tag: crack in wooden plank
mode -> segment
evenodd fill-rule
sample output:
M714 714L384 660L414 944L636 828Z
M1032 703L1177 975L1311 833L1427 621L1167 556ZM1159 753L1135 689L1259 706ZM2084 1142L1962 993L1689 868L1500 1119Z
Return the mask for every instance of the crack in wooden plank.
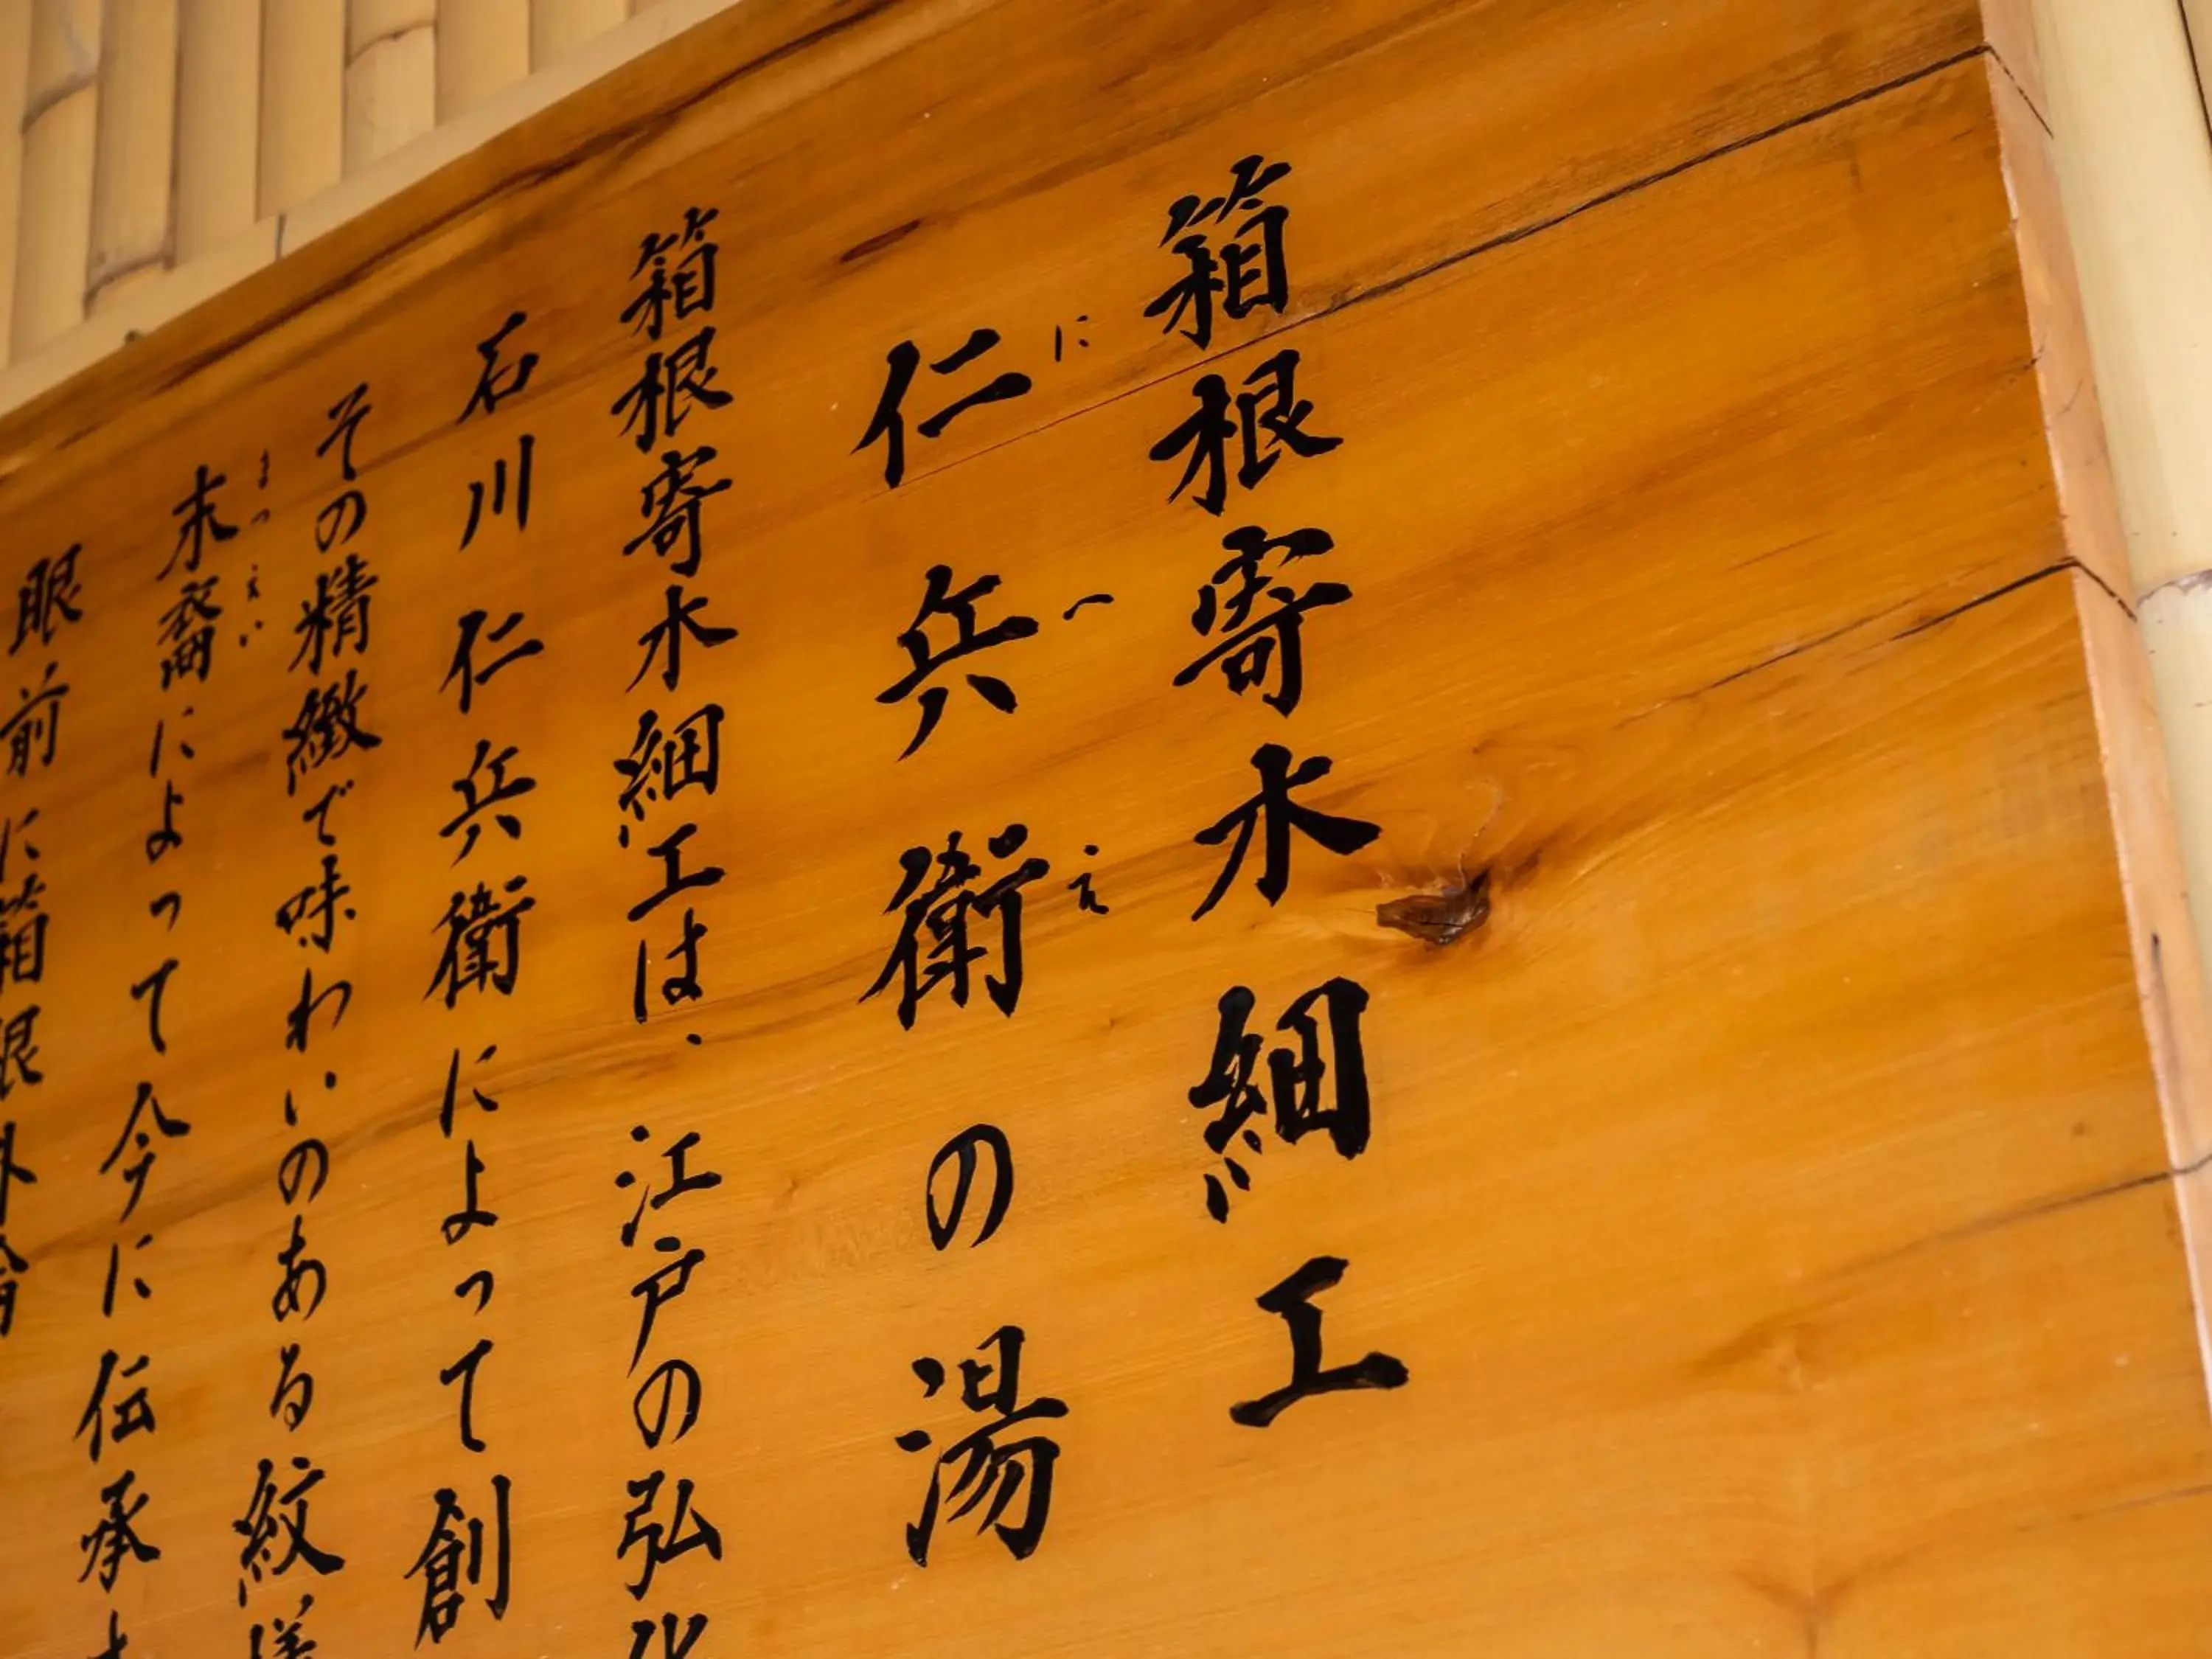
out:
M1188 360L1170 369L936 466L908 472L907 485L917 484L1130 397L1139 395L1370 301L1393 295L1424 280L1501 249L1523 242L1623 199L1647 191L1707 165L1943 73L1990 52L1985 44L1954 54L1706 150L1601 192L1551 215L1500 233L1370 287L1341 294L1316 310L1267 329L1239 343Z

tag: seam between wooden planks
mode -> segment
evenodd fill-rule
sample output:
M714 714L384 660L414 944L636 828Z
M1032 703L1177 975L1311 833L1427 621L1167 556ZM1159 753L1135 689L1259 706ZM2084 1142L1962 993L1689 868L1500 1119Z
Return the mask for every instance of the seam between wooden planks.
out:
M545 161L514 166L491 182L276 305L223 331L222 337L154 371L134 395L146 398L169 393L266 333L276 331L502 199L650 141L697 104L872 21L910 9L927 25L935 8L909 8L905 0L873 0L863 9L787 40L727 71ZM1941 73L1990 50L1986 42L1949 54L1716 145L1363 289L1338 294L1323 307L1244 341L1237 350L1370 299L1380 298L1444 270L1527 239L1705 164ZM133 389L122 381L70 411L70 383L0 417L0 445L10 432L35 456L64 452L102 429L106 404ZM1188 362L1173 371L1126 386L975 452L909 476L911 484L1190 371ZM66 410L80 416L71 430L43 444L34 435L42 419ZM928 35L961 25L973 8L957 4ZM341 228L340 234L361 234L380 209ZM530 123L493 142L519 142ZM1200 367L1230 353L1225 350L1196 360ZM409 198L404 191L386 206L396 210Z
M1671 694L1624 718L1619 725L1629 726L1684 702L1695 700L1797 658L1814 653L1911 605L1908 599L1838 625L1812 638L1789 645L1690 690ZM1895 644L1939 628L1968 613L2069 571L2086 577L2132 621L2135 613L2118 593L2078 559L2070 556L1998 585L1884 636L1875 645Z
M1917 622L1890 636L1891 642L1905 640L1941 626L1967 612L2001 599L2014 592L2069 570L2085 576L2133 621L2134 609L2101 577L2077 557L2069 556L2010 580L1947 610Z
M1310 313L1270 327L1235 344L1201 355L1166 371L932 468L909 471L908 483L921 483L1127 398L1145 393L1367 302L1390 295L1442 272L1522 242L1711 164L1992 54L1985 43L1963 51L1723 143L1601 191L1543 218L1492 234L1476 243L1367 288L1344 293Z

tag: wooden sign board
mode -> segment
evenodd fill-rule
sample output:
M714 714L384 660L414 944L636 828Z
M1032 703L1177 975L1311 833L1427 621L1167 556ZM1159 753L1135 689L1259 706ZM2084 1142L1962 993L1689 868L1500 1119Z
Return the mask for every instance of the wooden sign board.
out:
M2037 120L2032 67L1963 0L1346 0L1339 5L751 3L152 339L8 426L0 505L20 606L7 659L0 1065L6 1152L0 1650L10 1655L927 1655L2203 1654L2212 1444L2184 1221L2201 1020Z

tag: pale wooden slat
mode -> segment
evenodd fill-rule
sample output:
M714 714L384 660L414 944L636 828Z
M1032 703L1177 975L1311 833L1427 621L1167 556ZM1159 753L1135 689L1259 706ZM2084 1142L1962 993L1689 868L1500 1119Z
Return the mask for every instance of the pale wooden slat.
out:
M627 0L531 0L532 66L538 69L556 63L622 22L629 14Z
M100 68L90 252L87 281L87 309L99 311L127 284L150 279L169 265L173 253L179 29L178 0L107 0Z
M179 264L220 247L247 232L258 216L263 0L180 0L177 105L176 251Z
M531 63L531 0L440 0L437 20L437 117L441 123L463 113L528 75Z
M350 0L348 9L348 64L345 79L344 172L350 176L431 130L437 119L437 0Z
M21 357L76 324L82 317L91 231L101 6L99 0L34 0L23 140L21 197L11 332L12 356Z
M349 0L347 17L349 56L358 57L378 40L436 24L441 0Z
M344 0L284 0L284 4L264 4L259 149L258 210L262 217L285 212L340 180L343 168L346 26Z
M97 72L104 8L100 0L31 0L32 27L29 74L29 113L35 115L40 106Z
M0 355L10 345L17 263L21 174L23 117L27 86L32 15L29 5L18 4L0 9Z

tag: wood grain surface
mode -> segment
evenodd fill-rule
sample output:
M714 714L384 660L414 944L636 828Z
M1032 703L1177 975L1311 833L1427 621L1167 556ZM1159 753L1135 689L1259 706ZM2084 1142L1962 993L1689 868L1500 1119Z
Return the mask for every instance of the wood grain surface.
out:
M489 1565L434 1644L462 1655L2211 1655L2212 1450L2191 1251L2203 1034L2034 112L1970 5L1923 0L1349 0L1327 6L761 3L726 15L0 424L9 580L79 545L82 616L7 659L0 705L49 663L68 689L52 762L0 778L15 892L27 839L51 917L43 977L0 986L0 1028L35 1002L39 1082L14 1076L0 1115L35 1182L7 1194L5 1239L28 1263L0 1346L0 1655L397 1654L428 1640L419 1564L449 1489L488 1522L495 1475L512 1482L502 1618ZM656 469L611 412L653 347L623 322L641 240L712 208L719 406L673 441L717 451L696 573L626 552ZM1255 1031L1305 992L1354 981L1372 1140L1355 1158L1318 1131L1249 1159L1226 1221L1191 1095L1233 986ZM864 997L899 938L901 854L1008 825L1050 866L1024 891L1024 976L1010 1016L981 976L1006 969L995 915L966 1006ZM940 1516L926 1566L909 1556L933 1456L985 1420L963 1408L960 1360L1021 1331L1020 1395L1066 1412L1033 1553ZM1144 312L1179 265L1165 224L1247 155L1289 162L1281 309L1220 319L1205 351ZM1192 614L1240 526L1325 529L1334 546L1285 579L1343 584L1303 626L1305 687L1288 715L1217 672ZM1295 352L1315 454L1283 453L1220 517L1170 497L1201 377L1231 391ZM1240 878L1195 921L1226 850L1194 836L1256 786L1253 757L1274 742L1333 764L1300 803L1377 827L1339 857L1294 836L1285 892ZM883 702L933 565L1036 630L940 669L942 722L905 758L915 702ZM1231 1419L1291 1374L1288 1326L1255 1299L1315 1258L1342 1260L1315 1301L1330 1364L1394 1356L1404 1384L1298 1400L1264 1430ZM623 812L617 764L647 711L721 708L720 782ZM1002 1226L933 1249L932 1160L975 1124L1000 1129L1018 1175ZM458 896L529 901L511 992L438 980ZM288 782L283 734L310 686L364 683L380 739ZM630 1482L683 1480L716 1531L635 1595ZM294 668L301 605L357 554L375 585L367 641ZM441 836L479 741L534 786L515 837ZM637 943L697 913L703 996L633 1016ZM157 1421L94 1461L80 1424L104 1355L146 1384ZM703 1382L682 1440L646 1449L632 1397L653 1362L680 1357ZM905 476L859 451L887 355L915 343ZM317 517L347 488L326 413L365 385L358 533L319 551ZM252 1554L258 1462L343 1568ZM206 678L161 682L179 581L217 579ZM448 673L467 614L534 641L461 712ZM708 596L678 690L639 642L665 595ZM533 439L526 527L511 498L461 547L473 484ZM349 892L327 954L278 911L337 859ZM720 1180L619 1236L672 1141ZM204 465L233 538L161 576ZM511 313L527 386L457 422ZM294 1220L327 1276L313 1317L277 1319ZM631 1372L646 1276L704 1251ZM1004 369L1033 381L926 439L920 416ZM97 1567L115 1480L158 1558ZM186 1132L111 1159L143 1081ZM285 1018L307 969L352 988L294 1049ZM725 872L634 923L682 822L684 868ZM283 1344L315 1379L312 1410L275 1416ZM495 1223L447 1243L471 1158ZM483 1337L466 1450L447 1368ZM281 1162L303 1135L330 1171L309 1201ZM987 327L1000 339L941 378L930 367Z

